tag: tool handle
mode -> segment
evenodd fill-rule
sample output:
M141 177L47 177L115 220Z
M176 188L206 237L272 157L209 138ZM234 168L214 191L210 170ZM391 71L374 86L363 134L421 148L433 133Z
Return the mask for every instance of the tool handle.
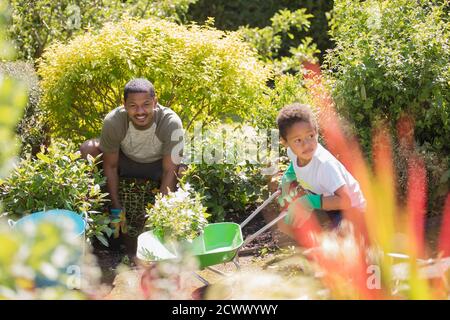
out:
M278 190L275 192L267 199L246 219L240 224L241 229L246 225L263 209L276 198L282 193L280 192L282 191Z

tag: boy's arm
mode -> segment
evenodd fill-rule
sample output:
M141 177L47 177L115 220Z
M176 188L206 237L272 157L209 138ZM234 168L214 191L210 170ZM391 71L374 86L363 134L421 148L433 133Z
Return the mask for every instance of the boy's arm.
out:
M328 211L333 210L345 210L351 207L351 203L350 192L340 169L335 163L327 162L322 166L318 176L318 180L317 182L334 194L331 196L326 196L315 194L308 194L301 197L298 200L303 206L312 209L319 209Z
M347 186L344 184L336 190L332 196L325 196L317 194L308 194L301 197L298 200L302 205L308 208L313 209L318 209L327 211L334 210L345 210L351 208L351 200L349 191Z
M335 210L345 210L351 207L351 203L350 192L346 183L342 170L336 162L327 161L320 167L320 171L318 172L317 183L321 185L324 190L328 190L328 194L334 194L330 196L327 196L312 194L305 195L299 199L303 205L312 209L321 209L326 211Z
M347 185L343 185L336 190L334 195L332 196L323 197L322 200L322 210L330 211L331 210L345 210L350 208L351 206L351 202L350 193L348 188Z
M290 163L288 167L284 173L280 182L280 186L282 186L284 184L288 184L292 182L297 180L295 172L292 161L290 161Z

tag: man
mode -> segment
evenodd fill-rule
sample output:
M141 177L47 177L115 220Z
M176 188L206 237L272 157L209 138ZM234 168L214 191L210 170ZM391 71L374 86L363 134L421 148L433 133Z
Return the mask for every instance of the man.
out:
M154 87L148 79L136 78L127 83L124 89L124 104L107 114L104 121L100 139L94 139L84 142L79 149L85 158L88 154L96 156L103 152L103 167L106 178L107 189L110 195L111 205L110 213L112 218L117 221L120 217L120 222L113 224L115 239L119 236L120 231L126 234L126 224L125 211L120 202L118 193L119 177L147 179L160 182L160 191L163 195L175 189L177 181L177 174L181 158L183 146L183 131L181 119L174 111L158 104Z

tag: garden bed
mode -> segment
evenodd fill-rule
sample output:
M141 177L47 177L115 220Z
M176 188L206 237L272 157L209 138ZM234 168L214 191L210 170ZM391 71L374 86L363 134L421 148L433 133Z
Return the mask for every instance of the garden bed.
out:
M99 265L102 271L102 281L107 284L112 284L115 277L117 268L122 264L130 266L135 266L135 256L136 252L135 239L129 237L125 238L123 237L117 240L110 238L110 247L108 248L96 241L93 242L94 253L97 257ZM239 252L239 256L257 255L264 251L268 251L276 250L277 248L295 244L292 240L285 236L274 227L266 231L244 247ZM258 215L242 229L244 239L258 231L268 223L276 213L270 207ZM235 215L229 214L227 221L240 224L245 218L240 215Z

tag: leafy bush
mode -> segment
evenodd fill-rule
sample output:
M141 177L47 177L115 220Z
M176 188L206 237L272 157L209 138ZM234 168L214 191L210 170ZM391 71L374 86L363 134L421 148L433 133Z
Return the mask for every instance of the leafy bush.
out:
M164 238L170 238L176 240L180 240L193 239L198 236L203 229L207 224L207 219L208 215L205 208L202 204L200 194L194 191L190 188L189 184L186 184L174 192L170 192L164 196L160 193L157 196L154 205L150 204L147 210L148 218L146 225L154 234Z
M201 194L203 204L211 214L210 221L215 222L224 221L228 214L245 215L247 209L262 201L267 195L267 184L270 176L265 176L263 171L270 162L269 148L266 153L258 153L257 147L260 139L266 139L264 132L260 137L252 127L244 126L219 125L215 124L212 129L206 131L200 136L194 135L192 141L186 139L185 161L189 166L181 179L182 184L189 183L193 189Z
M138 76L146 77L155 84L160 103L173 109L179 114L187 129L197 120L208 122L212 119L249 119L256 111L256 101L260 100L266 88L265 84L270 76L270 70L257 60L255 53L233 33L227 34L209 27L181 26L163 20L150 19L139 21L125 20L115 25L109 24L96 35L90 34L77 37L67 45L61 44L53 44L44 55L39 70L43 92L42 108L49 111L51 124L55 134L62 137L76 137L80 139L98 136L104 115L121 103L124 84L132 78Z
M311 29L298 32L293 32L294 38L284 38L281 53L282 56L287 55L290 47L297 47L305 37L311 37L322 53L333 46L328 35L328 20L326 16L327 12L331 10L333 6L333 1L323 0L302 0L298 1L286 0L237 0L233 1L221 0L200 0L189 7L188 15L189 19L202 23L209 17L214 17L216 27L222 30L236 30L242 26L247 26L251 28L264 28L270 25L270 20L276 12L285 9L293 11L302 8L306 8L308 13L312 14L314 17L311 21Z
M261 168L256 165L248 164L232 165L234 164L191 164L185 174L183 180L191 184L194 189L202 195L202 202L211 214L211 222L221 222L231 215L244 216L249 208L253 207L256 203L261 203L267 195L267 182L261 174Z
M335 100L339 109L354 125L366 151L368 151L374 125L377 121L387 119L393 126L403 113L411 115L416 120L416 138L421 146L428 143L437 153L448 155L450 150L448 139L450 135L450 92L448 88L450 77L449 61L450 57L449 43L450 39L450 28L448 12L449 6L448 1L421 0L417 1L402 0L384 1L360 1L336 0L334 6L333 21L331 33L337 47L327 55L326 60Z
M0 69L0 156L0 178L6 175L10 168L11 160L16 152L16 138L14 134L14 129L25 105L26 99L26 86L21 82L16 79L6 76ZM6 40L5 28L8 17L6 10L6 1L0 0L0 60L9 59L13 56L13 50L9 41Z
M21 59L36 59L40 57L47 46L54 41L66 42L74 36L83 33L88 30L99 29L106 21L118 21L124 16L144 18L153 16L170 18L176 21L183 21L190 4L197 0L130 0L126 1L118 0L79 0L75 1L69 0L56 1L46 0L36 0L31 2L27 0L10 0L12 11L12 26L9 32L11 38L15 40L16 47Z
M304 85L304 80L302 74L298 73L294 74L278 74L273 77L273 88L266 90L266 94L262 98L258 112L256 112L250 122L253 127L260 128L271 129L276 127L276 117L280 109L286 105L296 102L310 104L312 103L311 96Z
M261 29L260 28L240 27L239 32L243 35L243 39L251 44L257 49L260 56L264 61L270 61L275 63L276 69L279 73L286 72L290 70L299 71L301 66L300 62L307 60L308 61L314 60L314 55L319 52L316 47L312 42L312 38L308 37L304 38L298 46L289 48L290 56L286 56L280 57L280 50L288 38L294 39L293 31L297 31L308 30L310 26L310 20L313 16L306 13L306 9L299 9L293 12L285 9L279 11L270 19L272 24Z
M73 243L68 243L67 233L51 224L42 224L35 230L13 230L1 222L0 227L0 299L67 299L82 298L83 294L77 291L68 290L69 279L70 273L56 273L55 279L55 271L67 262L67 258L74 254L80 257L80 246L76 247L79 252L74 252ZM5 77L0 72L0 177L4 176L7 171L4 166L14 152L12 134L18 118L26 101L26 96L23 84ZM9 44L4 39L5 7L7 2L0 0L0 59L10 58L12 54ZM56 281L59 285L51 288L36 289L36 280L39 275ZM88 275L87 268L83 268L83 276ZM92 277L88 282L93 285ZM0 180L0 190L3 186ZM2 204L0 195L0 208Z
M30 213L57 208L71 210L80 214L89 214L87 236L92 237L96 236L99 240L105 243L103 232L110 236L109 219L99 213L106 201L107 194L101 192L101 186L105 184L105 180L97 166L97 160L91 157L87 160L80 159L80 152L74 152L75 148L69 143L55 142L48 148L47 153L42 152L37 154L37 159L31 161L30 157L21 160L10 176L0 183L0 199L8 216L17 218Z
M16 132L20 140L21 149L19 154L23 157L28 153L34 155L38 153L42 144L46 145L49 143L47 117L45 113L40 109L39 104L41 93L38 78L33 66L31 64L19 61L9 62L0 63L0 72L19 80L26 84L29 89L28 102L26 106L22 117L16 128Z
M449 158L440 156L436 153L432 151L430 146L425 145L423 146L416 146L413 151L422 157L427 171L427 176L428 192L427 197L428 201L427 206L427 212L428 216L434 216L441 213L443 204L450 189L450 177ZM406 195L408 179L408 161L411 156L411 152L406 151L395 141L393 145L393 154L394 160L393 162L397 177L396 181L397 185L399 200L403 202L406 201Z

